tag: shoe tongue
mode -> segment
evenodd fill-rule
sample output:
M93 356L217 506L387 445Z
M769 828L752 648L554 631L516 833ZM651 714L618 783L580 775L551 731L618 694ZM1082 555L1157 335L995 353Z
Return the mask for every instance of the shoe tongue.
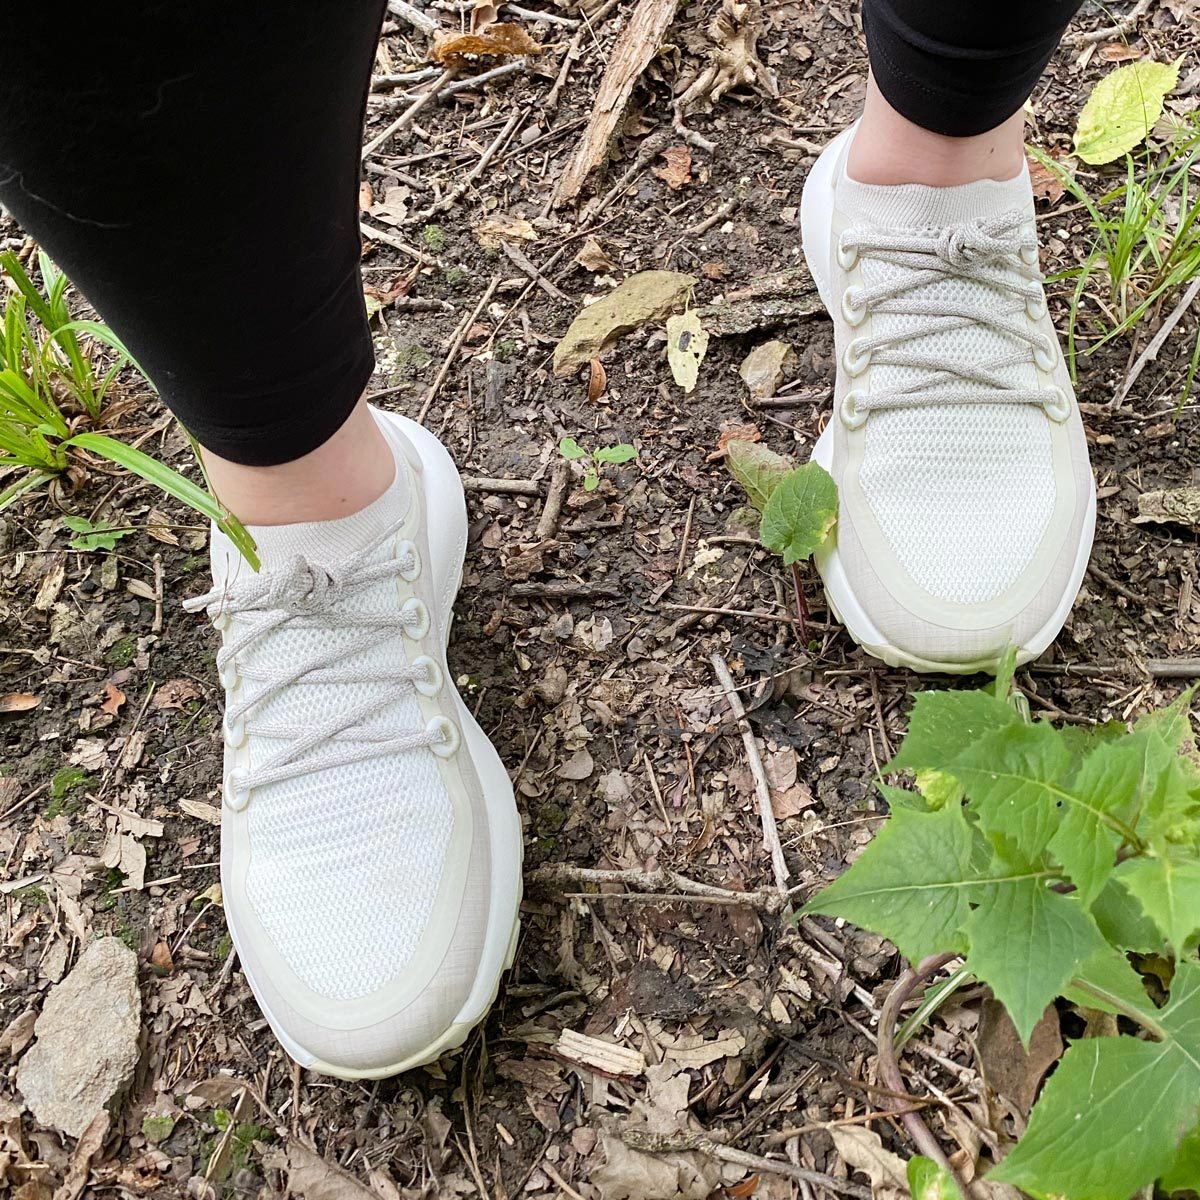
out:
M935 187L918 184L882 185L861 183L843 172L837 191L837 205L853 224L861 223L883 228L928 229L991 218L1016 210L1022 213L1033 213L1033 196L1028 170L1023 168L1019 174L1007 181L983 180L968 184L945 187Z
M345 517L326 521L264 526L248 526L247 530L255 541L263 572L285 567L298 555L313 564L334 568L378 539L405 517L409 507L412 485L406 464L397 455L397 474L391 485L379 498L360 511ZM221 530L212 527L210 553L214 585L220 587L228 580L243 576L249 569L233 542Z

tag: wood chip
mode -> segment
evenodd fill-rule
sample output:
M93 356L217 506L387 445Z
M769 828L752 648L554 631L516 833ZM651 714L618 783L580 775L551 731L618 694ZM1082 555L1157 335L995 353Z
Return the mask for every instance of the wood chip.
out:
M644 1074L647 1063L642 1053L634 1049L586 1035L570 1029L564 1029L561 1033L556 1047L558 1054L574 1063L611 1075L635 1077Z

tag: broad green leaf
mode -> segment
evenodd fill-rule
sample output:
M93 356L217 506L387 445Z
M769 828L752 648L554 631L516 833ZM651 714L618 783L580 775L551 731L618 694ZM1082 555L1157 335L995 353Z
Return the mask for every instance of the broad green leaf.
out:
M1033 1029L1047 1007L1073 977L1080 965L1105 944L1102 936L1083 906L1075 898L1052 891L1041 878L1008 880L989 889L964 926L971 945L966 961L969 970L990 985L997 998L1004 1004L1023 1043L1027 1045Z
M746 492L751 504L762 514L771 495L780 482L796 468L792 461L762 445L741 439L735 439L726 444L725 461L730 472Z
M669 317L666 322L667 344L667 358L673 377L686 393L690 393L695 389L698 379L700 365L707 351L709 334L704 330L695 309L682 314Z
M1049 1080L1032 1113L1026 1135L989 1177L1018 1187L1036 1197L1065 1196L1073 1200L1125 1200L1174 1166L1184 1135L1194 1127L1200 1114L1200 964L1185 962L1178 966L1169 1002L1151 1023L1159 1041L1146 1041L1127 1036L1086 1039L1072 1045Z
M1161 953L1167 940L1146 914L1138 900L1115 878L1110 878L1091 904L1092 917L1107 940L1121 950L1145 953Z
M908 732L897 754L885 768L885 772L901 770L944 770L977 740L994 731L1017 723L1018 718L1008 704L982 691L933 691L918 693L909 721Z
M559 447L559 451L563 458L569 461L576 460L586 456L587 453L574 437L565 436L560 440Z
M876 786L888 804L890 809L904 808L922 812L929 811L930 806L924 797L919 793L894 785L878 782Z
M1118 868L1116 878L1140 903L1147 916L1154 921L1179 957L1190 937L1200 928L1200 859L1193 854L1187 858L1168 849L1165 857L1130 859Z
M1144 140L1162 113L1164 97L1177 86L1180 60L1170 64L1144 60L1116 67L1097 84L1080 114L1074 137L1075 151L1084 162L1095 165L1112 162Z
M1078 969L1074 978L1063 994L1074 1003L1088 1008L1099 1009L1110 1013L1130 1015L1136 1013L1151 1021L1157 1021L1158 1012L1147 993L1141 978L1131 965L1125 955L1109 946L1103 946L1089 957Z
M1185 1136L1178 1150L1174 1161L1161 1180L1161 1186L1166 1192L1185 1191L1200 1192L1200 1125Z
M969 913L969 901L980 894L981 881L971 865L972 835L961 807L950 807L937 812L923 813L899 807L851 867L807 904L804 911L842 917L890 939L912 963L936 952L965 952L968 943L960 930Z
M1183 692L1169 706L1143 714L1134 724L1135 731L1156 732L1171 749L1177 751L1193 743L1193 736L1190 712L1200 685L1194 685Z
M639 455L637 449L631 444L622 443L608 447L601 447L594 452L593 457L594 461L614 464L622 464L631 460Z
M1142 787L1144 756L1140 738L1135 737L1102 744L1089 753L1068 789L1077 802L1066 805L1061 814L1061 822L1048 847L1075 886L1084 905L1089 906L1111 875L1122 836L1103 820L1104 814L1126 821Z
M953 1178L942 1166L930 1159L917 1155L908 1161L906 1169L907 1179L912 1200L962 1200L962 1194Z
M69 540L70 547L77 550L88 551L100 548L112 550L119 540L134 532L131 526L96 527L86 518L75 516L67 516L62 519L66 527L79 535Z
M1062 816L1060 807L1067 794L1062 783L1072 766L1072 756L1055 729L1043 722L1031 725L1016 723L995 732L976 742L956 758L948 769L964 786L972 810L993 844L1004 854L1028 862L1036 861L1045 849Z
M830 475L818 463L810 462L795 469L778 484L765 506L760 527L760 538L763 545L781 555L788 566L808 558L827 538L836 520L838 499L836 485Z

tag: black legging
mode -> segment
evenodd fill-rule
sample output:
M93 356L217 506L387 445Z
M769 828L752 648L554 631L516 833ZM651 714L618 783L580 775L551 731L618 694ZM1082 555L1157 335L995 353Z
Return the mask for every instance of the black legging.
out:
M65 6L27 0L0 0L0 201L67 272L147 371L168 405L206 448L251 466L291 461L319 446L340 426L361 396L374 365L360 281L357 194L361 124L384 0L120 0ZM1020 108L1079 0L863 0L872 66L888 102L913 121L936 131L963 136L992 128Z

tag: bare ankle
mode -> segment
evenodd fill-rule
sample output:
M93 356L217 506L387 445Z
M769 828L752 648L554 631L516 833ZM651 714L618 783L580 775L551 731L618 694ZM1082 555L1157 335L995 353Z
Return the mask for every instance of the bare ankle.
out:
M888 103L871 77L869 81L863 116L855 133L846 168L851 178L861 183L891 185L914 183L932 186L955 186L985 179L1008 180L1018 174L1024 161L1023 115L1019 112L994 130L973 137L950 137L934 133L908 121Z
M253 467L235 463L204 450L202 455L212 485L221 502L246 525L263 526L332 520L351 515L378 499L394 481L396 470L393 452L365 402L361 400L345 423L321 446L299 459L275 466Z

